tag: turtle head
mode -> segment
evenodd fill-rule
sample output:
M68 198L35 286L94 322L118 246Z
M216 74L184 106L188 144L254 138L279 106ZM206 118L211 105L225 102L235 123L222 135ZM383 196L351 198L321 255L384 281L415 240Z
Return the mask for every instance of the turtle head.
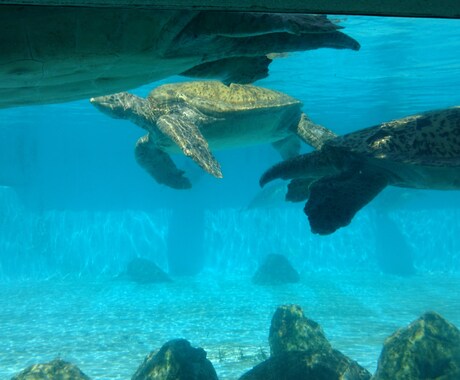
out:
M136 113L140 104L145 100L127 92L118 93L104 96L102 96L89 99L91 103L100 111L115 119L130 119L134 113Z

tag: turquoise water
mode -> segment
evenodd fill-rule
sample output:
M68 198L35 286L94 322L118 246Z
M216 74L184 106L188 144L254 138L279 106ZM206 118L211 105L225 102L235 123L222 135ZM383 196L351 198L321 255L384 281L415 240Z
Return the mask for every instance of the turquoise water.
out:
M460 276L424 274L409 278L399 278L360 272L340 274L314 271L303 272L302 283L279 287L262 287L251 285L249 276L219 276L207 273L195 279L177 279L174 283L163 285L138 285L104 279L55 279L39 282L26 282L0 285L1 292L5 295L0 303L0 322L2 326L0 369L0 377L5 378L34 362L47 362L59 356L74 363L92 379L129 379L148 353L171 339L182 337L205 349L220 379L234 380L269 355L268 334L271 317L278 304L299 303L307 316L320 323L332 345L371 371L375 370L383 340L398 328L411 322L428 309L435 310L456 325L460 325L460 298L455 290L460 286Z
M189 172L195 187L183 193L157 185L134 161L133 148L142 131L130 123L107 118L85 101L63 104L0 110L0 181L0 213L0 378L8 378L31 363L46 361L58 356L73 362L94 379L128 379L147 353L173 338L182 337L206 349L221 379L235 379L268 353L267 337L271 315L280 303L300 303L307 316L320 322L333 345L373 372L384 338L428 310L435 310L460 327L459 289L460 275L460 193L442 192L390 189L358 214L351 225L326 238L311 234L301 205L286 205L278 193L253 208L247 208L259 193L258 180L261 173L280 158L269 145L215 153L224 173L224 180L211 178L182 157L177 157L178 164ZM337 17L347 33L362 43L360 52L321 49L274 60L269 77L256 84L288 93L304 102L304 110L313 120L341 134L417 112L460 104L460 20L390 19L359 17ZM201 276L176 278L171 285L142 286L111 280L135 255L149 258L166 270L175 264L168 261L168 248L174 243L178 260L190 267L198 261L204 266ZM302 275L302 283L273 289L252 286L250 277L266 254L273 252L285 254ZM411 251L416 272L412 277L400 277L382 273L378 255L387 252ZM146 95L157 83L134 90L138 95ZM193 215L197 218L191 223L179 223ZM185 79L176 76L160 83Z

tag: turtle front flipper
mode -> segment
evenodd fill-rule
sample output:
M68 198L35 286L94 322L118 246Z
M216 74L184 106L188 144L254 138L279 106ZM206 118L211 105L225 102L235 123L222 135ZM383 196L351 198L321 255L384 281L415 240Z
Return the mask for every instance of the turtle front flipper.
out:
M185 155L192 158L199 166L209 173L218 178L222 178L223 176L219 164L209 149L208 143L207 142L200 131L197 125L176 114L169 114L160 117L157 122L157 125L160 130L177 144Z
M321 178L310 185L309 190L309 199L304 209L309 221L312 232L322 235L326 235L335 232L338 228L346 226L350 223L355 214L387 186L388 182L387 178L382 173L351 169L341 173Z
M145 135L138 140L135 150L135 156L137 161L158 183L163 184L176 189L190 189L192 186L188 178L184 177L184 171L178 169L169 155L155 146L149 139L149 135Z

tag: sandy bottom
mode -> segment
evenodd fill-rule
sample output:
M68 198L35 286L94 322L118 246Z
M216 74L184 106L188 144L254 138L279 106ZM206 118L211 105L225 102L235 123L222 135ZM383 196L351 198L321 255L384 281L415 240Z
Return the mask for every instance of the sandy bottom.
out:
M302 283L276 287L264 287L252 285L249 277L221 278L210 273L199 278L180 278L169 284L142 285L108 279L56 279L39 282L0 283L0 378L7 379L32 363L47 362L58 356L72 362L94 380L111 379L129 379L147 354L171 339L184 338L205 349L217 372L220 379L235 379L269 355L268 332L272 315L278 305L292 303L301 304L306 316L320 323L334 347L358 362L372 372L376 369L377 362L384 339L398 328L406 325L428 310L435 310L453 323L460 327L460 277L444 275L420 275L408 278L401 278L368 273L339 274L329 273L302 273Z

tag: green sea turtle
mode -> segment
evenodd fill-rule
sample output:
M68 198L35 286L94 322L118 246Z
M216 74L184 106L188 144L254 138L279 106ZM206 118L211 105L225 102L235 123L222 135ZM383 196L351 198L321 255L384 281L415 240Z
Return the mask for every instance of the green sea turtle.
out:
M261 186L277 178L292 179L286 196L288 200L298 201L308 199L304 210L309 220L312 231L319 234L329 234L350 223L355 214L388 185L409 188L445 190L460 190L460 106L406 117L337 137L323 127L312 124L303 137L319 150L277 164L264 173L260 180ZM309 139L308 134L312 134L313 139ZM324 138L318 138L324 132Z
M311 123L301 110L302 102L283 93L256 86L232 84L228 86L216 81L198 81L163 85L154 89L145 99L126 92L91 99L92 104L101 111L114 118L128 119L149 132L137 141L135 153L137 160L158 182L177 189L191 188L191 182L184 176L184 172L176 167L168 153L182 153L190 157L207 172L219 178L223 176L220 167L210 150L223 149L271 142L284 158L295 156L301 147L297 136L302 137Z
M0 15L2 30L0 34L0 108L25 105L62 102L119 92L174 75L182 74L202 78L218 78L230 82L252 82L267 75L270 60L266 54L310 50L324 47L359 50L359 45L355 40L339 31L341 27L323 16L311 15L204 11L176 10L155 10L138 7L116 7L109 0L106 7L85 7L2 5Z

